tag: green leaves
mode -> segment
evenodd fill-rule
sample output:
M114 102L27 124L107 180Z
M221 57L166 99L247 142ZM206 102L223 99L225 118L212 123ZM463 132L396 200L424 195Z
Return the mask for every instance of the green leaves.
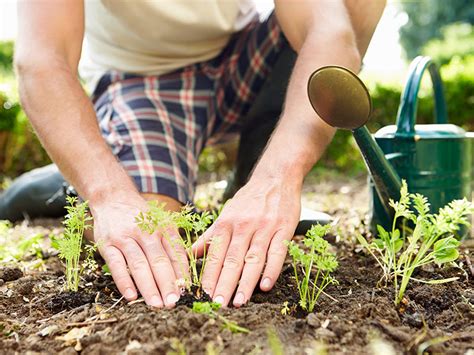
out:
M293 241L285 243L289 249L289 253L293 260L294 273L297 284L300 297L299 303L302 309L312 312L320 295L329 284L338 283L335 279L331 277L330 273L336 270L338 263L335 255L330 252L330 244L322 238L330 229L329 225L322 226L318 224L313 226L308 231L303 241L304 249L300 247ZM302 277L300 278L298 270L301 270Z
M52 238L52 246L59 251L59 257L65 261L66 273L67 289L71 291L77 291L78 289L80 274L84 269L79 265L82 248L82 244L84 231L92 227L92 218L88 213L88 202L79 203L77 197L67 197L68 206L66 206L67 214L63 223L65 228L63 234L56 238ZM87 248L88 258L86 258L85 267L93 267L94 263L93 258L94 247L91 246Z
M390 201L390 206L394 207L395 213L392 229L389 233L382 226L377 226L378 236L370 245L363 236L359 235L358 238L361 243L377 261L383 270L385 279L393 281L396 294L395 303L398 304L402 299L412 275L418 267L431 263L444 264L454 261L459 257L459 242L455 237L461 225L469 225L468 216L474 212L474 205L465 199L453 201L439 210L438 214L430 214L430 205L426 197L420 194L409 194L406 182L402 180L402 187L400 193L401 197L399 202ZM396 226L399 219L404 219L414 225L414 229L403 227L403 234ZM452 278L443 280L436 280L436 283L446 282L455 280ZM431 281L415 280L420 282L435 283ZM400 287L398 284L399 278L401 278Z
M174 248L176 243L171 240L169 234L171 230L181 229L184 233L184 238L178 239L178 243L185 249L189 260L189 265L181 265L182 268L188 267L192 279L186 282L188 288L193 284L199 287L201 286L202 271L205 264L205 254L201 268L201 272L198 272L197 265L197 257L192 251L192 244L197 240L198 236L204 232L213 221L217 218L217 214L211 214L207 211L200 214L195 212L192 206L189 205L183 206L179 212L167 211L165 202L160 204L155 201L150 201L148 211L139 213L135 220L139 228L148 234L152 234L158 231L167 239Z
M221 304L214 302L193 302L193 304L192 311L195 313L211 315L213 311L216 311L221 308Z
M193 302L192 311L196 313L202 314L206 314L212 318L217 318L223 322L223 327L229 330L234 333L249 333L250 331L246 328L240 326L236 323L232 321L217 313L217 312L221 307L220 303L212 302Z
M433 249L434 255L434 259L436 263L441 264L451 262L457 260L459 256L458 248L461 243L453 237L451 236L446 238L441 239L434 243Z

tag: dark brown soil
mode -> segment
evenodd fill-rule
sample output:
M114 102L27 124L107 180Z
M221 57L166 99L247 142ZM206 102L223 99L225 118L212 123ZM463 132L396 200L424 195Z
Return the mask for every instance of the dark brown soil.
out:
M448 269L443 276L460 276L459 281L440 285L414 284L408 291L401 307L394 307L392 287L376 287L381 275L372 259L360 253L356 253L341 242L337 246L341 265L335 275L340 284L328 288L327 292L331 297L322 296L315 312L309 315L295 311L298 300L291 267L286 265L275 288L269 293L257 291L248 305L239 309L226 309L218 311L229 319L250 330L250 334L235 334L223 328L221 322L205 315L193 313L187 305L180 305L172 310L152 310L142 302L128 304L121 300L110 277L98 274L87 277L78 293L61 292L64 276L57 277L58 263L48 263L45 271L30 271L18 279L6 283L0 289L0 351L7 353L32 351L50 353L55 352L72 353L80 350L84 354L106 354L126 351L136 353L162 353L183 347L189 353L205 353L211 346L225 354L271 352L267 333L274 330L287 354L299 354L305 350L325 347L331 352L365 353L378 344L389 345L398 352L415 353L432 340L429 352L463 354L474 347L474 277L466 266ZM418 277L440 277L439 270L425 270ZM285 300L290 308L289 315L281 314ZM72 329L79 334L71 337L66 336ZM191 306L193 298L187 302L183 301Z
M466 354L474 352L474 274L470 268L474 248L472 243L466 243L457 267L444 270L434 268L421 270L415 277L422 279L458 276L460 280L446 284L433 285L418 283L411 284L401 305L395 307L392 287L380 284L381 271L371 257L364 254L354 242L354 232L362 219L344 207L334 212L350 216L350 222L343 220L339 222L337 235L329 239L338 255L340 266L334 276L340 284L329 286L312 314L306 314L297 309L298 293L293 280L292 267L287 263L274 289L267 293L256 291L249 304L239 309L231 308L217 311L223 316L250 330L248 334L234 333L224 328L221 320L191 312L193 297L182 299L177 307L171 310L149 308L141 300L129 303L121 299L110 277L98 272L83 279L79 293L71 294L63 291L64 278L62 266L53 254L37 269L24 266L14 278L0 286L0 353L11 354L15 353L108 354L139 354L143 353L164 354L201 354L205 353L242 354L277 354L276 347L281 346L285 354L320 354L326 349L328 353L373 354L407 353ZM287 314L284 314L284 302L288 302ZM275 345L274 334L278 337L280 344ZM0 276L7 271L3 267Z

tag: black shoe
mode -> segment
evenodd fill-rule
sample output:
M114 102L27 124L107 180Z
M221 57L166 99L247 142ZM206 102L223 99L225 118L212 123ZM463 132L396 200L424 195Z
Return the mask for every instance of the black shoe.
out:
M56 165L52 164L47 166L33 170L22 175L13 181L11 185L6 190L0 194L0 220L9 220L13 222L27 218L36 218L40 217L57 218L65 215L66 196L64 187L66 182L59 171Z

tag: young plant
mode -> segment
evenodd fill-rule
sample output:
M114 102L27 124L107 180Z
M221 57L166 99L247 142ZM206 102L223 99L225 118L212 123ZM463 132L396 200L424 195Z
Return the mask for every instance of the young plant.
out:
M390 206L395 210L395 214L391 231L387 231L381 226L377 226L379 236L371 244L361 235L357 236L359 241L375 259L383 271L383 279L393 282L395 291L395 304L400 304L410 280L427 283L436 284L454 281L457 277L439 280L420 280L412 277L415 270L424 265L435 263L441 265L454 261L459 257L458 247L460 243L456 238L456 233L462 225L469 226L468 218L474 211L474 205L465 199L453 201L439 210L437 214L429 214L430 208L427 198L420 194L409 194L406 182L402 180L401 196L398 202L390 200ZM400 222L404 222L401 231L397 227ZM406 225L411 223L414 227L413 229Z
M323 226L318 224L312 226L310 230L307 232L303 242L305 249L300 248L294 241L287 242L289 249L289 253L293 260L294 275L296 280L300 298L299 303L302 309L312 312L321 294L327 286L338 282L330 275L338 268L338 263L334 254L329 251L330 245L323 237L330 229L329 225Z
M53 245L59 252L59 257L65 261L66 271L66 286L68 290L77 292L80 278L80 276L86 267L92 266L91 261L93 258L94 247L88 248L88 256L83 265L79 264L82 251L82 245L84 232L93 226L89 222L93 219L88 213L88 206L87 202L79 203L76 197L67 197L68 206L66 208L67 214L63 223L65 227L64 232L60 237L53 240Z
M196 313L209 315L209 317L221 320L225 329L229 329L233 333L249 333L250 331L246 328L240 326L236 323L228 319L221 315L217 312L221 306L219 303L213 302L193 302L193 306L192 311Z
M203 233L212 222L215 217L207 212L199 214L194 212L191 206L187 205L178 212L167 211L164 204L159 204L155 201L149 202L149 210L145 213L141 213L137 216L136 221L141 230L151 234L158 230L162 233L163 237L166 238L174 248L177 242L184 248L187 254L189 262L189 273L191 276L191 280L187 280L186 284L188 291L193 284L200 289L202 276L206 260L205 250L202 260L201 268L199 271L197 265L198 257L192 250L192 245L197 239L199 235ZM170 235L171 230L181 229L184 233L183 238L172 239Z

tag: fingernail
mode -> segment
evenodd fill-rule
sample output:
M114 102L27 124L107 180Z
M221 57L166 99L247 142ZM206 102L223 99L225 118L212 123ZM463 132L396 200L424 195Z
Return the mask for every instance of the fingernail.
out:
M173 305L178 301L179 297L177 294L173 293L172 293L168 295L166 300L168 305Z
M262 280L261 287L264 289L269 289L271 286L271 282L270 278L267 277Z
M238 292L240 293L237 293L234 299L234 305L236 306L240 306L244 304L245 302L245 297L243 293L242 292Z
M224 304L224 297L219 295L220 296L215 297L213 301L222 305Z
M124 292L123 296L128 300L133 299L135 297L135 293L131 288L127 288Z
M150 306L159 308L163 306L162 302L159 296L155 295L150 300L149 304Z

